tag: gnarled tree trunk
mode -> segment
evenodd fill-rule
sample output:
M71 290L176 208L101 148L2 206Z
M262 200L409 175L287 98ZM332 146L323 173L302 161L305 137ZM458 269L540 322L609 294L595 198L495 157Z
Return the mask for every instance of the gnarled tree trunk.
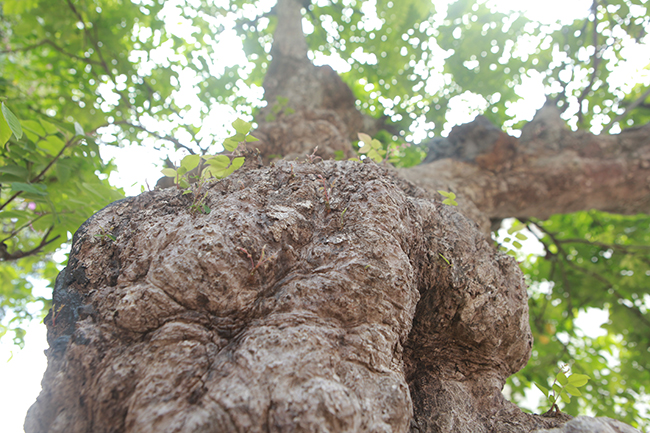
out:
M538 216L587 208L624 212L648 211L650 152L647 128L605 138L566 131L548 108L528 126L520 140L508 136L481 119L452 131L444 151L419 167L397 171L376 164L341 161L279 161L272 166L256 166L252 157L240 171L207 187L208 215L191 211L191 196L174 189L149 192L114 203L90 219L75 234L68 266L57 278L52 309L46 320L50 345L43 390L26 418L26 432L521 432L636 431L614 420L525 414L500 394L507 377L525 366L532 347L525 282L515 260L496 251L485 238L491 220L512 216ZM337 149L351 155L350 136L379 126L356 111L351 91L329 67L315 68L306 58L306 45L290 43L300 24L298 0L280 0L277 9L287 34L277 34L273 60L265 84L268 99L281 94L297 112L269 122L260 119L256 134L263 160L276 153L306 155L318 145L320 157L329 158ZM440 188L455 190L459 196L459 210L439 203L435 191Z

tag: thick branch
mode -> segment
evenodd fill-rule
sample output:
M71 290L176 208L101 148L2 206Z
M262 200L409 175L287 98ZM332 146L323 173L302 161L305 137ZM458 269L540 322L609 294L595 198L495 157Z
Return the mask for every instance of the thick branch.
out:
M624 214L650 213L650 125L628 129L617 135L594 135L583 131L572 132L563 127L549 107L545 107L524 129L521 140L501 132L496 135L483 132L478 135L474 130L480 128L485 129L485 119L478 119L470 124L456 128L450 135L451 145L464 145L468 136L474 140L479 148L485 150L470 161L457 161L449 158L403 170L404 177L429 190L451 190L458 194L460 207L486 230L487 220L511 217L534 217L544 219L553 214L593 209Z

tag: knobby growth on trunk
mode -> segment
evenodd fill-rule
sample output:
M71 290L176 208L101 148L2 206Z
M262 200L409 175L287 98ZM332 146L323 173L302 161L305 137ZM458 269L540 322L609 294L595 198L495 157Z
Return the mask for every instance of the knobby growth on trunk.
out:
M256 133L262 164L249 157L245 168L207 187L208 215L191 210L192 198L175 189L157 190L111 204L84 224L75 235L69 262L57 279L52 310L46 319L50 346L43 391L27 416L26 432L301 432L507 432L636 431L614 420L525 414L500 394L507 377L525 366L533 343L528 321L526 284L515 260L496 251L486 238L491 221L507 217L543 217L552 213L594 208L625 213L649 211L650 147L647 127L608 137L568 131L551 106L542 109L517 140L481 119L455 129L419 167L397 171L377 164L327 160L338 150L352 157L351 139L359 132L373 133L382 123L358 112L351 91L330 67L315 67L309 62L300 24L300 3L296 0L280 0L275 11L288 24L278 28L265 87L269 107L261 112ZM296 113L265 121L276 95L286 98ZM458 209L440 203L437 189L455 190L460 200ZM290 156L270 166L266 164L277 154ZM317 145L319 158L306 158Z

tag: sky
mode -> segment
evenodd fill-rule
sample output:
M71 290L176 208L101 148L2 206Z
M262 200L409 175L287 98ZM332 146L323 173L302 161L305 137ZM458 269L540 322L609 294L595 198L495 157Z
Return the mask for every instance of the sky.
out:
M46 360L43 352L47 347L45 336L45 327L42 323L34 322L28 326L23 351L12 345L8 339L0 341L0 376L4 390L9 388L12 392L0 392L0 430L4 433L18 433L23 431L22 426L26 411L35 400L40 390L40 381L46 366ZM113 184L124 188L128 195L138 194L142 188L153 187L160 176L160 160L166 156L163 152L157 152L148 147L131 146L127 148L108 147L103 150L103 158L113 159L118 167L117 173L113 174L110 179ZM489 0L489 4L501 11L516 10L523 11L529 18L548 23L558 21L569 22L576 18L585 16L592 0ZM534 113L544 102L544 92L541 83L531 79L519 89L525 100L517 109L522 111L530 119ZM608 318L597 311L591 313L590 319L586 314L578 318L578 323L584 323L585 333L598 334L599 326ZM460 100L455 103L459 115L455 118L454 123L463 123L473 120L459 113L468 113L473 101ZM36 293L50 298L50 290L43 284L36 284ZM336 59L325 59L316 57L316 62L321 63L329 61L336 68ZM450 0L434 0L438 7ZM228 58L234 58L242 53L235 52ZM643 62L645 56L637 55ZM531 244L528 248L535 249L535 245ZM533 394L531 401L536 400Z

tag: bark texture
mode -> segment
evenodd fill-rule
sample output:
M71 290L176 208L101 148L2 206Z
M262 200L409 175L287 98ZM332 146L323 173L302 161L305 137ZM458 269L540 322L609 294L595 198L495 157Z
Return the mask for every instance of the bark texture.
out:
M88 221L76 234L68 267L57 278L53 310L48 317L49 361L42 392L26 419L26 432L78 432L329 431L333 432L478 431L520 432L560 425L562 420L523 414L499 394L506 377L525 365L532 345L523 278L514 260L496 252L483 239L475 224L453 209L427 198L424 192L377 165L342 162L305 163L283 162L272 168L248 169L210 186L206 202L212 210L207 216L190 212L191 198L174 189L151 192L113 204Z
M289 160L301 158L313 152L325 159L334 159L338 150L346 159L354 155L350 142L357 139L357 132L364 132L373 135L384 126L383 119L376 119L361 113L356 107L356 99L351 90L330 66L314 66L307 56L307 46L302 30L302 4L307 2L296 0L279 0L274 9L281 26L275 31L273 47L271 51L272 61L264 80L265 98L268 104L258 116L259 127L254 135L262 141L255 143L266 162L282 157ZM284 107L293 110L294 114L285 114L284 108L277 116L272 112L279 103L278 98L284 98L288 101Z
M481 119L455 129L448 139L434 143L427 163L398 173L372 163L278 161L274 167L255 167L256 158L248 157L244 168L227 178L209 185L205 201L212 211L208 215L191 211L192 197L174 189L155 191L114 203L94 216L75 233L69 264L56 281L51 312L46 319L50 346L42 393L27 415L25 432L388 432L493 433L564 432L627 433L635 430L612 420L524 414L500 394L506 378L526 365L532 345L524 280L515 260L496 251L484 238L492 218L536 216L592 208L628 213L649 210L650 151L647 129L632 130L609 138L569 132L552 109L544 109L516 140ZM265 162L275 155L304 156L318 147L317 155L330 159L338 150L351 157L351 139L359 132L373 133L382 122L360 115L350 90L329 67L315 67L307 60L297 0L279 0L275 11L285 24L276 31L272 62L264 85L269 106L260 114L257 145ZM460 212L435 200L438 188L457 192ZM282 114L266 121L277 96L286 97L295 114Z
M619 134L597 136L585 131L571 132L560 118L558 109L548 104L537 113L533 121L524 127L521 138L510 137L480 116L472 123L455 127L447 139L432 141L426 163L400 172L404 177L430 191L451 190L459 196L459 205L463 212L478 223L485 232L489 231L491 220L512 217L524 218L531 217L545 219L554 214L593 209L623 214L650 213L650 125L627 129Z

